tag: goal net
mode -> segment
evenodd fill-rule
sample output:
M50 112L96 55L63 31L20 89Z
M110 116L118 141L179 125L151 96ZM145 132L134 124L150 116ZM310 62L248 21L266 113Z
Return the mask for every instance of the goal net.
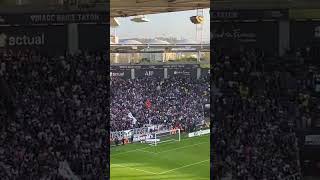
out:
M150 137L146 139L146 143L147 143L152 146L157 146L157 145L162 143L175 141L179 141L181 140L180 133L180 129L171 129L173 130L169 130L157 132L152 133Z

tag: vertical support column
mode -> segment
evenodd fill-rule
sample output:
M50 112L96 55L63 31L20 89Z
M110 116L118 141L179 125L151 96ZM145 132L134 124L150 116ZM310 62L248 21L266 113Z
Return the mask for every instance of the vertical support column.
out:
M281 56L285 55L286 51L286 50L290 48L290 24L289 20L282 20L280 21L279 22L279 35L278 33L279 41L279 47L278 51L280 56Z
M168 73L167 68L164 68L164 79L168 79Z
M68 33L68 49L69 53L73 54L79 51L79 39L78 28L78 24L74 23L72 23L67 25Z
M166 51L164 51L164 53L162 55L162 62L166 62Z
M128 63L131 64L132 62L132 54L129 55Z
M199 50L197 53L197 62L199 63L201 60L201 54Z
M197 68L197 79L200 79L201 75L201 68Z
M135 69L131 69L131 79L135 79Z

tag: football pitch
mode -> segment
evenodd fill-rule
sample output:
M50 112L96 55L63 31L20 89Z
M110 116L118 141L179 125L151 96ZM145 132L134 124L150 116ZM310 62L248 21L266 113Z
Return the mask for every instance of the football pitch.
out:
M156 146L151 146L147 144L135 143L111 148L111 165L110 170L111 180L210 180L210 136L206 135L202 136L189 138L182 135L180 142L169 142L160 144Z

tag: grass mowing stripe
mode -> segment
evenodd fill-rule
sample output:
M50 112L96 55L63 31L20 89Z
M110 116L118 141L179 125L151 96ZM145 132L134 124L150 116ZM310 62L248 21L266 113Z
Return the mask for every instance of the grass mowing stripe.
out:
M143 151L145 150L138 149L137 151L145 152L146 153L155 154L156 155L160 153L158 153L147 151Z
M111 164L111 168L113 166L123 167L124 168L133 169L134 170L143 172L151 174L157 175L160 173L156 173L148 171L135 168L133 168L131 167L118 164Z
M120 153L115 153L111 155L114 156L115 156L129 153L138 151L150 148L151 147L144 147L146 148L141 148L128 151L127 151Z
M146 144L137 143L120 146L114 151L111 151L111 168L110 166L112 180L184 180L199 180L210 179L210 167L209 160L201 161L210 158L210 136L202 136L189 138L183 135L180 142L169 142L161 144L155 147L152 147Z
M115 156L129 153L137 151L141 151L142 150L154 148L155 147L148 147L150 146L142 148L141 148L128 151L117 153L113 153L112 156ZM182 141L193 140L197 138L204 137L208 136L207 134L206 135L190 138L185 138L180 141ZM177 143L175 142L176 141L172 142L165 143L165 145L173 143Z
M135 168L130 167L128 166L117 164L111 164L111 168L113 166L117 166L125 168L127 168L139 171L148 173L156 175L160 175L170 172L180 169L188 167L199 164L201 164L201 163L209 161L210 160L206 160L202 161L190 164L176 168L166 171L160 173L156 173L148 171Z
M163 152L168 152L180 149L185 149L183 148L191 147L203 144L206 144L208 142L201 142L203 143L199 143L183 146L178 148L168 149L170 150L161 151L155 154L165 153Z
M199 164L201 164L201 163L209 161L209 159L202 161L190 164L180 167L169 170L161 173L157 173L159 174L163 174L174 171L180 169L188 167Z

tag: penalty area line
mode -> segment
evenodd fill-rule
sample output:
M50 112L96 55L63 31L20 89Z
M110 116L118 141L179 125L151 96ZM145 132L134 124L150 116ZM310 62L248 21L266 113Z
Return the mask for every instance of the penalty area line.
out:
M192 147L203 144L207 144L209 142L201 142L203 143L198 143L184 146L176 148L170 149L163 151L158 152L157 154L164 153L164 152L168 152L180 149L183 149L188 147Z
M156 175L162 175L176 170L181 169L192 166L203 163L208 161L210 160L206 160L202 161L190 164L176 168L166 171L159 173L157 173L149 171L136 168L135 168L128 166L117 164L111 164L111 168L115 166L122 167L122 168L126 168L142 172L151 174Z
M157 174L160 175L170 172L180 169L181 169L195 165L203 163L209 161L209 159L206 160L202 161L201 161L194 163L183 166L176 168L166 171L159 173Z
M140 148L128 151L121 152L119 153L115 153L110 156L114 156L112 157L116 156L124 154L128 154L128 153L140 151L153 148L154 147L143 147L145 148ZM180 142L182 142L195 139L198 138L206 136L209 136L206 134L202 136L198 136L191 138L182 139ZM164 143L164 144L168 144L177 143L176 141L172 141L168 142ZM172 149L170 150L163 151L161 152L171 151ZM159 153L155 153L157 154L161 153L160 151ZM195 145L197 144L194 144L191 146ZM182 146L181 149L183 149ZM151 153L153 152L148 152ZM189 146L188 144L187 146Z
M156 175L160 174L159 173L155 173L153 172L140 169L134 168L131 167L118 164L111 164L111 168L112 166L116 166L130 169L142 172L151 174Z
M119 153L112 154L111 156L116 156L129 153L139 151L150 148L153 148L151 147L143 147L145 148L140 148L132 150Z

